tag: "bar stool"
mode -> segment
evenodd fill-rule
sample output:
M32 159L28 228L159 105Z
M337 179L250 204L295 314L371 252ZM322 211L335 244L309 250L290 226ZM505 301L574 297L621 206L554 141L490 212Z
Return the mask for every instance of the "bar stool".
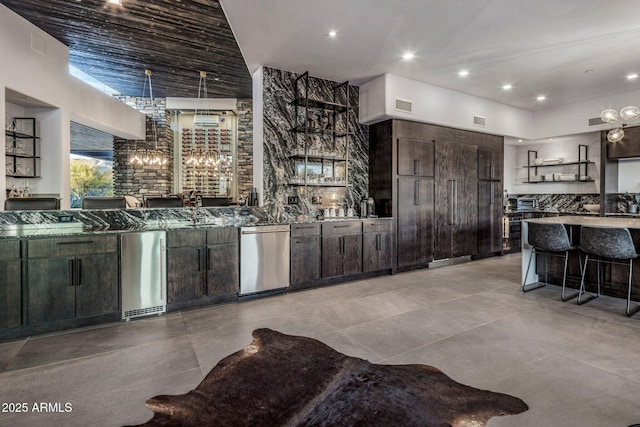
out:
M565 226L558 223L542 223L528 222L528 242L532 247L532 251L528 263L527 270L525 276L525 281L528 276L531 263L534 254L543 254L545 257L545 280L543 284L539 282L531 286L526 286L524 281L522 287L524 293L547 285L548 265L548 256L553 256L564 257L564 266L561 297L562 301L567 301L578 296L578 291L569 296L565 296L567 271L569 252L578 248L571 244Z
M582 226L581 230L580 245L580 249L586 254L584 266L582 272L582 278L577 303L582 304L600 296L601 290L601 278L600 263L627 265L624 261L628 261L629 272L628 281L626 315L631 316L640 310L640 304L631 310L632 270L633 260L639 256L636 250L630 233L627 228L598 227L586 226ZM597 263L597 294L587 293L585 287L585 278L587 265L590 257L594 258ZM587 295L588 299L584 300L580 298L584 295Z

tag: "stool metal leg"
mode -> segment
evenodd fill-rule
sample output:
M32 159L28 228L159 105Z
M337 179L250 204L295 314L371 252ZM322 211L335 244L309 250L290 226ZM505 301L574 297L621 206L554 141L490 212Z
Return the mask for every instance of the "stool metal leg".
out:
M577 296L577 304L580 305L590 301L600 296L600 274L599 261L596 260L598 266L597 275L597 294L588 293L585 289L585 276L589 258L589 254L586 254L584 266L582 270L582 273L580 289ZM581 300L581 297L586 294L588 298L585 300Z
M627 303L626 310L626 314L629 318L630 317L634 314L640 311L640 305L638 305L632 309L630 308L631 300L631 296L632 274L632 267L633 261L631 258L629 261L629 269L628 288Z
M533 256L536 252L535 248L532 248L531 254L530 255L526 272L524 278L522 286L522 290L523 292L527 292L538 288L546 286L546 283L536 282L538 283L527 285L525 283L530 269L531 263Z
M563 275L561 298L562 301L565 302L578 296L579 295L579 291L574 293L569 296L565 297L566 283L567 271L568 263L569 251L566 251L565 254L564 270ZM582 267L581 262L580 258L579 257L580 263L580 267ZM582 272L582 268L580 269Z

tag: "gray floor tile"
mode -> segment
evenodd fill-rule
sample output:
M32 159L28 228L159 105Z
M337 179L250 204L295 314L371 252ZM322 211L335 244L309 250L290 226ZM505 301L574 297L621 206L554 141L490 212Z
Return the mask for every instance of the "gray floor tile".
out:
M457 265L399 273L272 297L222 305L129 322L60 333L0 344L0 401L51 402L73 403L72 414L0 414L0 425L25 426L106 426L141 423L153 416L143 403L157 394L180 394L194 388L219 361L252 342L251 331L266 327L290 334L314 337L343 353L378 363L421 363L435 366L462 384L516 395L529 404L530 410L520 415L491 419L488 426L626 426L640 421L637 398L640 393L640 343L640 317L628 319L623 314L625 300L603 297L582 306L560 300L560 287L549 286L523 294L520 286L520 254L515 254Z

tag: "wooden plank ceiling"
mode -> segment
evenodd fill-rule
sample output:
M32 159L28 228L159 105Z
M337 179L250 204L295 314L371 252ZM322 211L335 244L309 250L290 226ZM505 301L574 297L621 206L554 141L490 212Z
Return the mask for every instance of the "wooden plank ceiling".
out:
M111 5L105 0L0 0L5 5L68 46L70 51L70 63L76 67L125 95L142 96L145 77L144 69L153 70L152 83L154 97L196 97L200 71L207 71L208 97L228 97L251 98L251 77L223 11L218 1L206 0L122 0L122 6ZM150 96L147 86L145 96Z

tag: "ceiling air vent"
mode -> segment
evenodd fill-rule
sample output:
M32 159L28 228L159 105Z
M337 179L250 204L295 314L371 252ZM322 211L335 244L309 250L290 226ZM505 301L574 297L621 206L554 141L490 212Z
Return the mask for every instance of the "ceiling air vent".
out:
M606 124L601 118L602 117L593 117L588 119L588 126L596 126Z
M407 113L412 113L412 102L413 101L396 98L395 101L395 110Z
M473 124L477 126L480 126L485 127L486 125L486 118L481 116L474 115L473 118Z

